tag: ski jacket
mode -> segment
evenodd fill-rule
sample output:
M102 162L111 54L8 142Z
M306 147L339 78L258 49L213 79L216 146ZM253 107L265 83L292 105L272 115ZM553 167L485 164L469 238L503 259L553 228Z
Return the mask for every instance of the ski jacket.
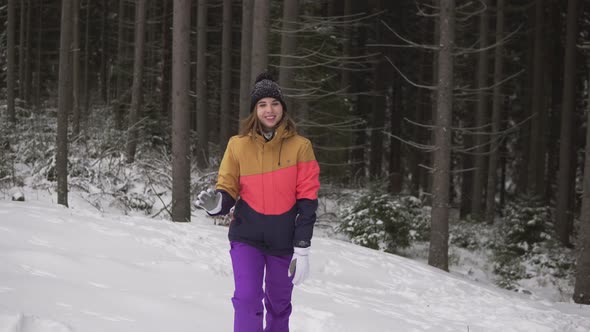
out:
M319 180L319 167L309 140L293 132L286 130L282 124L277 129L273 138L269 141L259 134L254 135L234 136L230 139L220 166L216 188L222 195L222 208L218 215L227 214L235 203L233 218L230 224L228 236L230 240L250 244L271 255L287 255L293 253L293 247L310 247L314 224L316 220L317 196L320 185Z

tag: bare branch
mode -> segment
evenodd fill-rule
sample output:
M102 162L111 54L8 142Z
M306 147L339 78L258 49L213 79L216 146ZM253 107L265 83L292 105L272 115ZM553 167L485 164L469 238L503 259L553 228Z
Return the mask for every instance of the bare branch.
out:
M434 12L437 7L425 3L423 4L419 4L418 2L414 2L416 3L417 12L417 16L428 17L437 17L440 15L437 13L426 13L420 5L421 5L426 8L430 9Z
M389 26L385 21L381 20L381 23L398 38L406 43L410 46L406 46L400 45L400 47L412 47L425 49L434 50L436 51L440 48L437 46L421 44L416 43L408 39L403 37L397 33L394 29ZM397 45L393 45L373 44L367 44L367 46L383 46L398 47Z
M367 14L363 12L351 15L345 16L338 16L322 17L318 16L300 15L301 19L311 22L321 23L325 23L331 26L338 26L349 25L378 16L382 15L385 11L381 11L371 14Z
M382 133L399 141L405 144L413 147L427 152L431 152L437 149L437 147L433 145L427 145L418 143L413 141L405 140L402 138L396 135L390 133L386 131L382 131Z
M425 128L429 130L433 130L431 129L435 128L435 125L428 125L420 123L413 121L406 117L404 117L404 120L411 124L415 125L419 127Z
M388 56L384 56L387 60L402 77L410 84L416 87L421 88L427 89L432 91L438 89L434 86L430 86L418 84L410 80L407 76L402 73L400 69L396 66L395 65Z
M457 88L453 90L457 91L461 91L474 92L482 91L491 90L495 87L501 85L510 80L518 76L524 72L525 71L523 68L522 70L508 77L507 77L501 81L497 82L493 85L481 88L475 89L461 88Z
M466 16L457 17L456 20L459 21L466 21L470 19L475 16L479 15L485 11L488 10L488 6L480 0L476 0L482 5L480 9L477 10L472 12L466 12L461 10L464 8L468 7L473 3L470 1L461 6L456 7L456 13L459 14L465 15Z
M480 52L495 48L495 47L508 41L514 35L520 30L523 25L521 23L517 29L508 34L500 41L494 43L483 48L474 49L468 48L457 48L459 47L455 48L462 51L456 52L454 54L454 56L457 56L467 54L471 54Z
M517 130L524 124L529 121L534 117L536 116L536 113L535 113L520 122L509 127L504 130L495 132L479 132L470 130L470 128L457 128L452 128L452 130L460 132L464 134L479 135L492 135L490 136L499 135L506 135ZM490 124L489 123L482 127L488 127L492 124ZM471 128L472 129L479 129L477 128Z

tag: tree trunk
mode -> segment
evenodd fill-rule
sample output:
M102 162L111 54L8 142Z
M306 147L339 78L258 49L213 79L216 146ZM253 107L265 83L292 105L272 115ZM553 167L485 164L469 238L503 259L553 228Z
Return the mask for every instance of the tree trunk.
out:
M576 277L573 298L576 303L585 304L590 304L590 147L590 128L586 127L586 146L584 170L582 206L580 214L580 228L579 255L576 264ZM570 41L569 34L571 16L578 16L570 11L576 4L577 0L572 1L570 0L568 10L568 46ZM587 107L587 123L590 124L590 106ZM587 105L590 105L590 98L589 96ZM566 73L568 72L566 59ZM590 60L588 60L588 65L590 68Z
M232 0L223 0L223 21L222 44L221 86L220 103L220 141L221 151L225 151L228 142L231 135L231 118L232 95L231 91L232 71Z
M440 0L440 21L439 26L440 34L438 56L438 79L436 123L434 130L434 144L436 148L433 157L433 186L432 190L431 233L428 264L448 272L448 246L449 188L450 182L449 178L451 155L451 127L453 96L453 57L455 16L454 18L455 0Z
M26 10L27 4L25 0L20 0L20 14L19 37L19 97L21 100L24 99L24 94L25 70L24 72L25 64L25 55L26 45L25 38L26 34L25 33L27 28L26 23Z
M72 25L72 0L62 0L60 39L59 62L58 102L57 136L56 145L57 150L56 157L57 192L58 200L58 204L68 207L68 183L67 179L68 173L67 169L68 153L68 114L72 106L72 74L71 59Z
M80 84L80 33L79 35L80 27L79 21L80 1L78 0L72 0L72 18L73 22L72 42L72 54L73 76L72 86L73 92L73 108L72 112L73 116L72 133L76 137L80 132L80 104L79 100Z
M171 74L170 57L170 53L169 49L170 45L170 23L168 19L170 10L170 0L164 0L163 3L162 32L162 63L161 67L160 102L161 112L160 114L163 119L169 119L170 111L170 88L171 82L170 78Z
M251 83L251 72L252 52L253 12L254 0L243 0L242 11L241 49L240 74L240 87L239 118L244 119L250 115L250 88L253 81Z
M90 94L89 71L90 54L89 50L90 40L89 30L90 22L90 0L86 0L86 4L85 27L85 48L84 55L85 53L84 68L84 84L83 82L84 90L84 110L81 115L82 130L87 133L87 128L90 104L90 100L91 98Z
M125 95L124 88L125 90L124 73L123 67L125 62L125 20L124 22L125 14L125 2L128 0L119 0L118 19L117 49L117 60L115 68L116 82L116 99L113 105L113 109L116 129L121 130L123 127L123 104Z
M385 119L385 82L386 78L384 74L386 70L384 55L380 54L376 62L373 66L373 74L374 80L372 89L374 94L372 101L370 118L371 124L369 173L370 179L375 180L382 176L383 150L383 135ZM382 23L380 22L375 27L375 38L378 43L383 43L383 39ZM377 1L372 9L376 12L381 11L383 7L381 1ZM378 50L384 52L383 48Z
M190 155L189 142L191 103L189 94L190 82L190 62L191 0L174 0L173 5L172 75L172 174L173 179L172 200L172 221L190 221Z
M15 97L15 75L16 71L15 54L15 13L15 4L16 0L8 0L7 9L7 105L8 119L13 125L16 124Z
M31 54L32 46L31 38L32 28L31 24L32 8L33 5L31 0L27 0L26 21L26 32L25 43L26 47L25 50L24 87L24 99L27 105L30 105L31 99L32 73L31 68Z
M576 81L576 45L578 29L578 0L568 0L567 26L563 91L563 106L561 111L561 115L559 159L559 169L557 182L558 190L555 217L555 224L560 241L565 245L570 245L570 237L573 227L573 211L570 210L570 206L572 187L575 183L570 180L572 169L572 144L574 144L572 137L574 114L576 103L575 95L576 89L575 85Z
M550 4L547 27L545 35L546 42L550 47L551 52L547 52L545 68L546 68L548 98L550 101L548 108L550 112L547 129L548 133L547 137L548 141L547 164L547 180L545 186L545 195L548 202L557 202L557 175L559 171L559 149L560 121L563 98L562 94L563 90L563 84L564 70L563 65L565 54L564 49L566 44L562 42L562 28L565 24L562 18L563 8L562 1L552 1Z
M359 92L365 92L368 88L366 82L366 73L360 72L351 83L350 92L356 94L351 99L353 116L360 120L354 129L352 146L356 147L351 152L351 180L355 186L365 182L366 172L366 151L368 147L367 138L366 110L370 108L368 104L368 97ZM356 29L353 34L352 56L357 56L366 55L367 28L360 24ZM355 3L354 13L367 11L367 3Z
M420 178L422 173L421 166L423 156L425 152L413 147L409 147L409 171L411 175L411 194L416 197L419 197L420 191ZM426 52L420 52L420 55L416 58L417 74L418 79L422 82L426 81L426 73L427 71L425 67L427 57L426 56ZM414 115L409 117L415 122L420 123L424 123L425 103L419 102L414 102ZM423 128L416 125L411 125L410 129L411 135L411 139L416 142L422 142L422 137L425 136ZM424 89L413 89L415 96L414 100L419 101L423 99L426 94ZM399 93L395 91L397 84L394 84L394 96Z
M129 117L129 123L127 149L127 163L134 163L137 145L138 135L139 116L142 106L142 92L143 70L145 35L146 9L146 0L136 0L135 21L135 45L133 74L132 93L132 99Z
M482 204L484 201L485 194L483 189L486 178L486 151L489 148L486 142L491 136L480 134L475 134L475 168L473 176L473 184L471 213L476 220L481 219L483 212ZM484 90L488 85L488 50L483 50L479 52L478 62L477 83L478 88L477 99L477 105L475 123L476 131L483 132L489 117L488 112L488 99L487 97L488 91ZM480 16L479 36L481 49L488 47L489 22L488 17L488 10L484 10ZM484 0L484 4L486 8L489 4L489 0Z
M146 43L144 59L144 67L150 69L155 67L159 61L156 55L157 51L159 51L158 47L152 46L149 43L155 43L156 37L158 33L158 25L146 22ZM157 84L158 76L151 70L146 73L144 80L144 86L146 91L156 91L159 87ZM149 1L146 5L146 16L149 18L162 17L163 13L160 10L160 1ZM150 113L152 120L156 120L152 111ZM148 98L152 100L156 98Z
M472 170L474 167L474 156L469 153L463 153L461 156L461 166L464 171L461 175L461 198L459 215L460 213L460 219L465 219L471 216L472 213L473 189L474 172ZM463 118L462 125L465 127L473 127L473 116L470 114L465 114ZM463 146L469 147L474 145L474 136L468 134L463 136Z
M353 30L352 25L348 24L343 27L343 37L344 39L343 43L342 56L345 58L350 57L352 53L352 40L353 36L352 31ZM351 82L351 74L349 70L344 67L341 71L341 80L340 87L344 92L348 92L350 90ZM353 0L344 0L344 12L343 14L345 17L351 15L353 10Z
M500 130L501 116L501 112L503 105L502 85L501 84L503 73L503 44L502 40L504 37L504 0L497 0L496 7L496 41L497 45L495 49L494 60L494 82L495 82L493 94L492 117L492 131L489 160L487 179L486 201L486 221L490 224L494 223L495 211L495 202L497 179L497 171L501 140L497 134Z
M109 45L108 41L107 30L108 8L109 0L103 0L103 9L101 21L100 40L101 46L100 55L100 95L104 104L108 102L108 91L109 87L107 83L109 81L108 76L108 65L109 51L108 53ZM118 37L120 38L120 34Z
M197 29L197 47L196 90L197 96L196 102L198 142L197 143L197 165L202 169L208 166L208 159L209 155L208 150L208 111L207 107L208 103L207 94L207 60L206 56L207 46L207 0L198 0Z
M281 50L279 80L279 85L283 92L287 108L293 116L296 116L294 106L294 100L289 96L293 94L295 69L293 68L294 62L292 56L296 55L297 38L296 34L298 13L299 0L287 0L283 2L283 17L281 39Z
M36 63L34 84L35 86L35 95L34 100L35 108L38 112L41 106L41 67L42 45L43 19L43 2L39 2L38 21L37 41L36 52Z
M434 124L436 123L437 111L437 98L439 91L433 90L430 94L430 114L425 113L425 123ZM433 182L434 178L431 171L425 168L423 169L422 186L426 193L433 193ZM439 53L435 51L436 52L432 52L432 64L431 69L433 85L438 85L439 65L439 59L440 61ZM438 19L433 19L433 45L440 45L440 40L441 36L440 29L440 15ZM432 153L424 154L424 165L433 165L434 161L433 160L434 157ZM435 135L434 131L431 131L428 136L428 144L433 144ZM425 203L430 206L432 206L432 195L425 195ZM433 8L439 8L440 4L439 0L432 0L432 4Z
M255 78L262 72L267 71L268 63L268 45L269 25L270 5L269 0L258 0L254 1L252 40L252 60L251 65L252 69L251 76L251 81L254 82Z
M519 99L523 112L522 122L535 114L532 108L532 97L534 74L534 65L535 31L534 27L535 23L535 6L530 6L527 10L527 19L526 24L529 28L526 34L526 43L522 46L521 50L525 55L525 77L522 81L522 86L523 96ZM517 159L517 164L516 168L518 173L516 184L516 191L521 195L530 192L529 187L529 160L531 156L530 146L531 126L532 119L524 122L519 131L518 144L518 149L520 152L520 158Z
M534 113L531 124L529 145L530 155L528 161L528 192L539 198L544 198L545 157L544 120L545 115L546 117L543 77L543 53L544 48L543 37L544 0L536 0L535 11L534 56L532 104L532 110Z
M390 137L389 142L390 147L388 185L389 192L395 194L399 194L402 192L403 184L403 178L402 173L403 169L402 164L402 150L401 143L398 138ZM392 91L390 105L388 105L390 117L390 130L392 134L400 138L402 134L402 120L403 108L402 83L399 76L392 76L388 68L388 75L392 81Z

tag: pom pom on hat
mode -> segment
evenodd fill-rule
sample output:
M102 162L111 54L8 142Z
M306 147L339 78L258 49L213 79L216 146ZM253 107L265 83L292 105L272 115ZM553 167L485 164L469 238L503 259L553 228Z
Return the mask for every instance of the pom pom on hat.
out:
M257 83L263 80L269 80L275 82L274 78L273 77L270 73L266 72L263 72L256 76L255 83Z
M257 102L262 99L269 97L273 98L277 100L281 103L283 107L283 111L287 111L286 105L283 99L282 91L270 73L266 72L261 72L256 78L255 82L254 87L251 93L251 104L250 113L254 110Z

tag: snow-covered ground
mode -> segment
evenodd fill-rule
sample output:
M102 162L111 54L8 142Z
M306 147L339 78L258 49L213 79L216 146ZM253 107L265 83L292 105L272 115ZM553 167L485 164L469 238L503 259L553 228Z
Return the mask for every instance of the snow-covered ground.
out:
M175 223L145 217L104 214L72 195L69 209L54 204L55 198L46 193L32 196L30 200L12 203L6 195L0 201L0 332L51 332L74 331L88 332L123 331L231 331L233 312L230 299L234 290L226 227L216 226L201 211L196 211L192 223ZM590 307L532 299L454 274L445 273L421 262L357 246L340 240L316 236L313 241L311 278L303 285L295 288L291 328L292 332L363 331L579 331L590 332Z

